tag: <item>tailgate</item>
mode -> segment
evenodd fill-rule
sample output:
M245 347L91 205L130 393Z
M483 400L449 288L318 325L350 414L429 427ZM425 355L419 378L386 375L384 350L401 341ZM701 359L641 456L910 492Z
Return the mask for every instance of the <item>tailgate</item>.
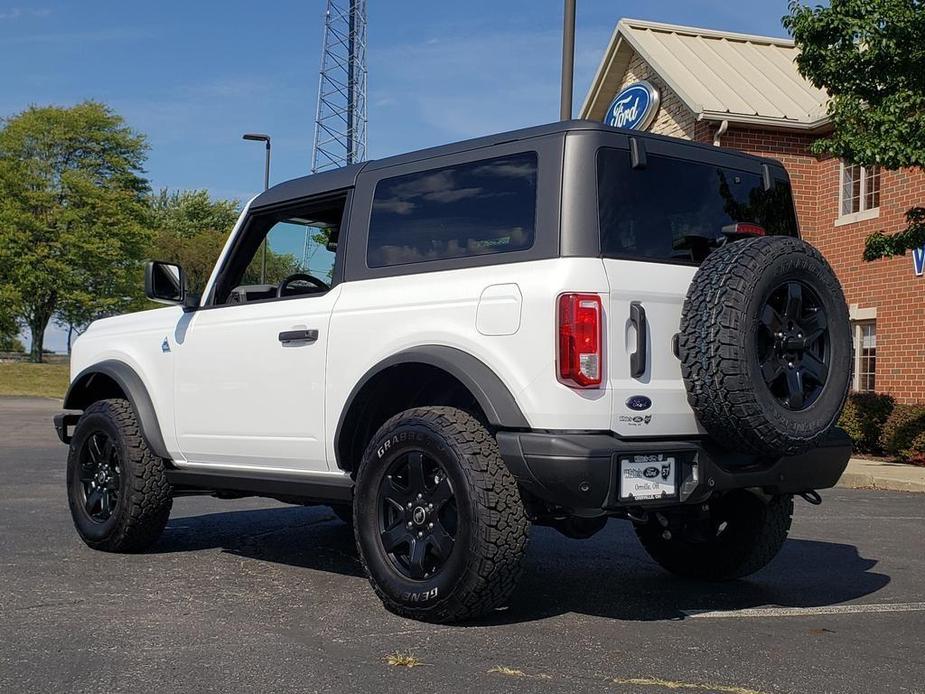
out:
M694 414L688 404L679 361L673 350L673 339L679 328L681 310L688 286L696 271L696 267L614 259L603 259L610 288L609 300L608 355L609 388L613 391L612 430L619 435L629 437L687 435L700 433Z

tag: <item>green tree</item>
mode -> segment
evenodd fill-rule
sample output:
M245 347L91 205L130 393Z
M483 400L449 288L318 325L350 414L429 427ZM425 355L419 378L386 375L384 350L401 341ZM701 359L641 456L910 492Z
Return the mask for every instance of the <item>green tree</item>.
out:
M12 335L0 335L0 352L24 352L24 346L16 333Z
M10 285L0 282L0 351L20 351L14 347L14 341L18 343L19 326L16 319L16 310L17 294Z
M64 310L69 320L83 324L98 316L122 310L138 297L141 261L151 240L146 227L148 185L141 169L148 149L144 137L130 129L119 115L103 104L90 101L71 107L32 107L3 121L0 130L0 291L13 297L17 318L27 325L32 337L31 360L42 361L45 329L53 316Z
M218 257L239 215L240 203L236 200L212 200L206 190L178 191L170 193L165 189L150 197L151 215L151 225L154 230L154 238L150 254L154 258L178 264L184 267L189 289L193 294L202 292Z
M925 168L925 41L925 3L921 0L831 0L828 6L809 7L791 0L788 15L782 19L800 51L797 61L800 72L817 87L826 89L829 94L828 113L834 129L831 135L815 142L815 152L835 155L856 164L896 169L907 167ZM907 228L895 234L876 233L867 239L864 255L866 260L905 254L906 250L925 244L925 207L914 207L907 212Z

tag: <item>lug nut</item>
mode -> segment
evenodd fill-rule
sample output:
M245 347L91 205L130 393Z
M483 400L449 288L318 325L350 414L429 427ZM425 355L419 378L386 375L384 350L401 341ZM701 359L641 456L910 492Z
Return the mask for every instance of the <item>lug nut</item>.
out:
M407 525L408 528L412 528L412 522L408 522Z
M422 532L418 532L418 536L420 539L423 535L423 533Z
M428 509L432 509L433 508L433 504L432 503L428 503L427 507Z
M432 529L434 526L433 522L428 524L428 529Z
M417 498L420 499L422 498L422 494L420 492L418 495L417 493Z

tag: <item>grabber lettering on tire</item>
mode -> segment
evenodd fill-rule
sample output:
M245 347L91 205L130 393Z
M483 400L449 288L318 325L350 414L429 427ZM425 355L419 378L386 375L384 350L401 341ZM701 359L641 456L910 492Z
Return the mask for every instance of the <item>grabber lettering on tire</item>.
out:
M451 622L474 618L504 604L516 586L527 541L529 525L515 481L501 459L496 442L484 426L468 413L448 406L410 409L388 420L372 438L359 467L354 503L354 528L362 564L375 591L388 609L406 617L435 622Z

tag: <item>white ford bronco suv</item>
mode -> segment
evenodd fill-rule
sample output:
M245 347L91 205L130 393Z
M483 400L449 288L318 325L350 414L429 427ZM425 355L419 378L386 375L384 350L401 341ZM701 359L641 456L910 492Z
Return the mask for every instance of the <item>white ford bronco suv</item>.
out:
M750 575L773 559L788 533L795 494L818 504L817 489L833 487L848 462L851 441L835 426L849 388L851 357L847 310L840 286L822 255L800 239L788 176L780 163L718 148L581 121L569 121L458 143L291 180L258 195L244 209L200 297L188 292L181 268L156 261L146 267L146 295L173 306L95 321L73 348L71 385L55 429L68 446L67 495L77 532L90 547L106 551L141 551L156 541L167 523L173 496L204 493L226 498L256 495L302 504L326 504L354 528L359 557L371 584L387 608L410 618L443 622L470 619L504 604L516 586L531 524L551 525L570 537L588 538L612 518L629 519L650 556L667 570L693 579L722 580Z

